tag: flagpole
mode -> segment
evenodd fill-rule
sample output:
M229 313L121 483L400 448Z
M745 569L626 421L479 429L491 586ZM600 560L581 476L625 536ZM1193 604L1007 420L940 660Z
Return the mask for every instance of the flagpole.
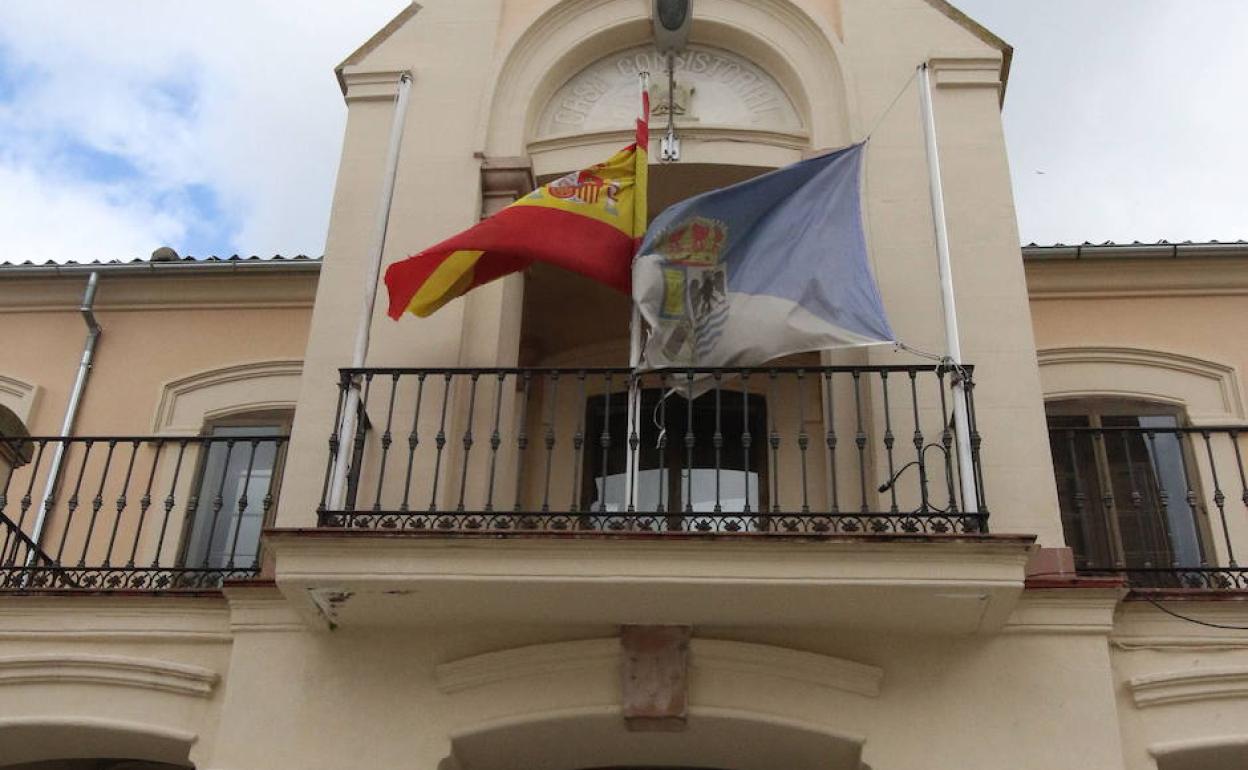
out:
M929 65L925 61L919 68L919 91L929 175L930 193L933 212L948 359L960 370L962 361L944 203L932 100ZM960 372L955 372L952 382L955 440L960 484L965 512L976 513L980 510L973 467L965 384Z
M358 369L364 366L369 346L372 321L397 171L404 124L410 97L411 75L404 71L399 80L377 214L371 241L368 268L365 279L350 368ZM351 454L351 444L356 427L360 398L358 382L353 380L348 388L338 431L339 440L328 504L329 510L340 510L343 505Z
M635 448L632 438L640 436L640 397L637 371L640 365L642 348L642 323L638 304L630 298L632 305L630 320L630 339L629 362L630 374L627 404L627 421L629 434L626 438L626 509L631 512L636 509L639 471L638 453L639 443ZM648 123L648 72L640 72L639 77L639 99L641 106L640 120ZM634 236L641 236L636 231L638 224L644 224L649 213L634 211ZM638 148L635 157L644 158L648 156L648 148ZM633 199L635 206L645 199L635 192ZM642 178L635 176L638 182L642 182Z

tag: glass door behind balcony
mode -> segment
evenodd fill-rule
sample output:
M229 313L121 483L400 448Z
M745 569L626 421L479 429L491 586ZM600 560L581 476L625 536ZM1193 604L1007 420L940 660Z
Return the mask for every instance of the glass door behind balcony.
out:
M658 388L641 391L636 510L643 512L712 512L718 509L725 512L758 512L767 506L766 403L763 396L727 390L706 393L691 403L675 392L664 397ZM627 452L629 432L625 391L588 398L586 408L585 475L582 486L582 509L589 512L619 513L627 510ZM668 522L671 528L679 527L679 515ZM604 450L602 437L607 436L610 444Z

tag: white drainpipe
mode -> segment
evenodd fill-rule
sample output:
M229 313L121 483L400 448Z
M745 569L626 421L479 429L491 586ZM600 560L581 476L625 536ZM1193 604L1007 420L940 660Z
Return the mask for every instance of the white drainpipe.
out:
M96 319L93 311L95 295L98 283L98 273L93 271L89 276L80 308L80 312L87 326L87 333L79 366L71 392L60 434L61 438L69 438L72 434L77 413L92 365L97 342L102 330ZM43 496L33 528L31 539L41 546L41 539L48 514L55 502L54 497L60 478L63 460L68 448L68 441L59 441L56 446L49 470Z

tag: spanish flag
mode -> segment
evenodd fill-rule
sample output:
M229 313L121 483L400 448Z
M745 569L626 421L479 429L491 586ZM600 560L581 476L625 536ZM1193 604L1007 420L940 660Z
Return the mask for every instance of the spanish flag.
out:
M643 91L641 116L636 123L636 141L603 163L564 176L536 190L473 227L434 246L389 266L384 279L389 293L389 315L396 320L407 310L423 318L470 290L540 261L582 274L627 294L631 288L631 262L647 226L647 160L649 99Z

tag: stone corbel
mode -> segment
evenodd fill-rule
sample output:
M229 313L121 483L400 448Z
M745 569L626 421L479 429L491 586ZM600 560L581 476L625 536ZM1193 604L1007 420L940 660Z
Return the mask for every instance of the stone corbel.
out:
M521 197L535 189L536 184L531 161L526 157L489 158L480 153L476 156L481 160L482 219L487 218Z
M397 96L400 77L410 70L373 70L355 65L347 65L340 70L340 78L344 89L345 99L348 103L360 101L393 101Z

